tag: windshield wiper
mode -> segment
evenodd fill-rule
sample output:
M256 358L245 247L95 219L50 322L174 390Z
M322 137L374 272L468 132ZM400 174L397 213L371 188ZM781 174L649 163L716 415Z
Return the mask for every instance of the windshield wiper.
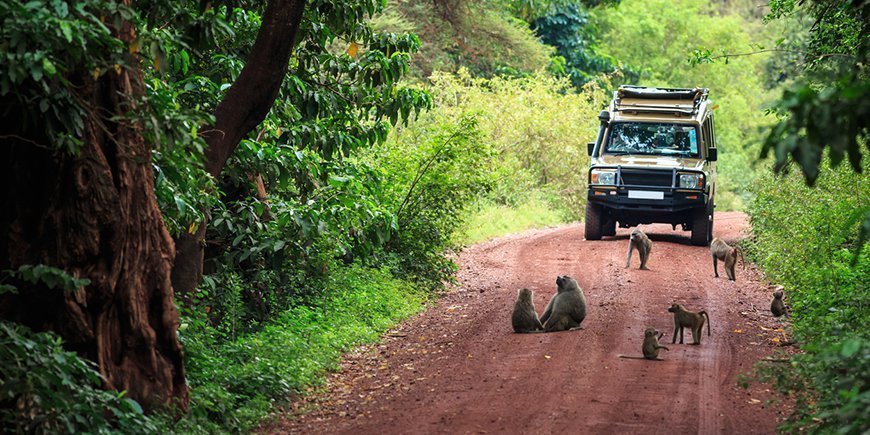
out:
M632 155L633 153L626 151L605 151L605 154L608 155L620 156L625 155Z

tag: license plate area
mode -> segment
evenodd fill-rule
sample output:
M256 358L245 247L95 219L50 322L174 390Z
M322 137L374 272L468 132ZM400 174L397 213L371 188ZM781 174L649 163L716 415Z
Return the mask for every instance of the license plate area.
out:
M633 199L641 199L660 200L664 200L664 192L658 191L648 191L632 190L628 190L628 198Z

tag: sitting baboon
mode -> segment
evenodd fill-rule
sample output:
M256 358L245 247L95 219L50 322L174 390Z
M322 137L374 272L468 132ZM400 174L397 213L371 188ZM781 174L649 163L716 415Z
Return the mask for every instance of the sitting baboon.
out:
M557 292L550 301L540 319L546 332L580 329L580 325L586 315L586 301L582 290L574 279L569 276L559 276L556 281L557 285Z
M533 300L533 292L527 288L523 288L518 290L517 298L513 310L511 319L514 332L519 333L524 333L539 332L544 329L535 311Z
M724 261L726 274L729 280L736 281L735 270L735 266L737 261L738 253L742 258L742 251L737 247L732 247L719 238L714 238L711 243L710 246L714 269L714 273L715 277L719 278L717 264L719 260ZM745 258L742 263L745 270Z
M658 359L659 349L669 350L668 348L659 344L659 341L664 333L660 333L653 328L647 328L644 333L644 340L642 350L644 358L652 360Z
M709 316L704 310L697 313L688 311L680 304L674 303L667 311L673 313L675 328L672 343L676 343L677 334L679 331L680 340L680 344L684 343L683 334L683 327L690 327L692 332L693 340L693 345L700 345L701 333L705 320L705 315L708 328L708 336L710 336L710 325Z
M786 308L784 304L782 299L783 295L783 291L775 291L773 294L774 298L771 304L770 308L771 312L775 317L779 317L786 314Z
M636 228L630 233L626 267L626 268L630 268L630 263L632 251L633 248L637 250L640 258L640 269L647 270L646 264L651 250L652 243L644 232L637 228Z

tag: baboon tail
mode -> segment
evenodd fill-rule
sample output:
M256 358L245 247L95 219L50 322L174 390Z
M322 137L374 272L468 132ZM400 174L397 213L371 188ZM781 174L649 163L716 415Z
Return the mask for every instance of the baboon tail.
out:
M705 316L707 319L708 332L708 336L711 336L710 328L711 328L710 324L710 320L709 315L706 311L700 311L699 314Z
M743 250L738 246L736 246L735 249L738 254L739 254L741 262L742 262L742 269L745 270L746 264L745 258L743 252Z

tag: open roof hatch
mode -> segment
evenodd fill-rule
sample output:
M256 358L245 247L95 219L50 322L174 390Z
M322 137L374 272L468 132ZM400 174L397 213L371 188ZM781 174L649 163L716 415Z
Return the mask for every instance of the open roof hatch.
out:
M707 101L708 89L702 88L685 89L681 88L658 88L624 85L615 92L613 103L613 110L631 113L670 113L678 116L687 115L696 115L702 102Z

